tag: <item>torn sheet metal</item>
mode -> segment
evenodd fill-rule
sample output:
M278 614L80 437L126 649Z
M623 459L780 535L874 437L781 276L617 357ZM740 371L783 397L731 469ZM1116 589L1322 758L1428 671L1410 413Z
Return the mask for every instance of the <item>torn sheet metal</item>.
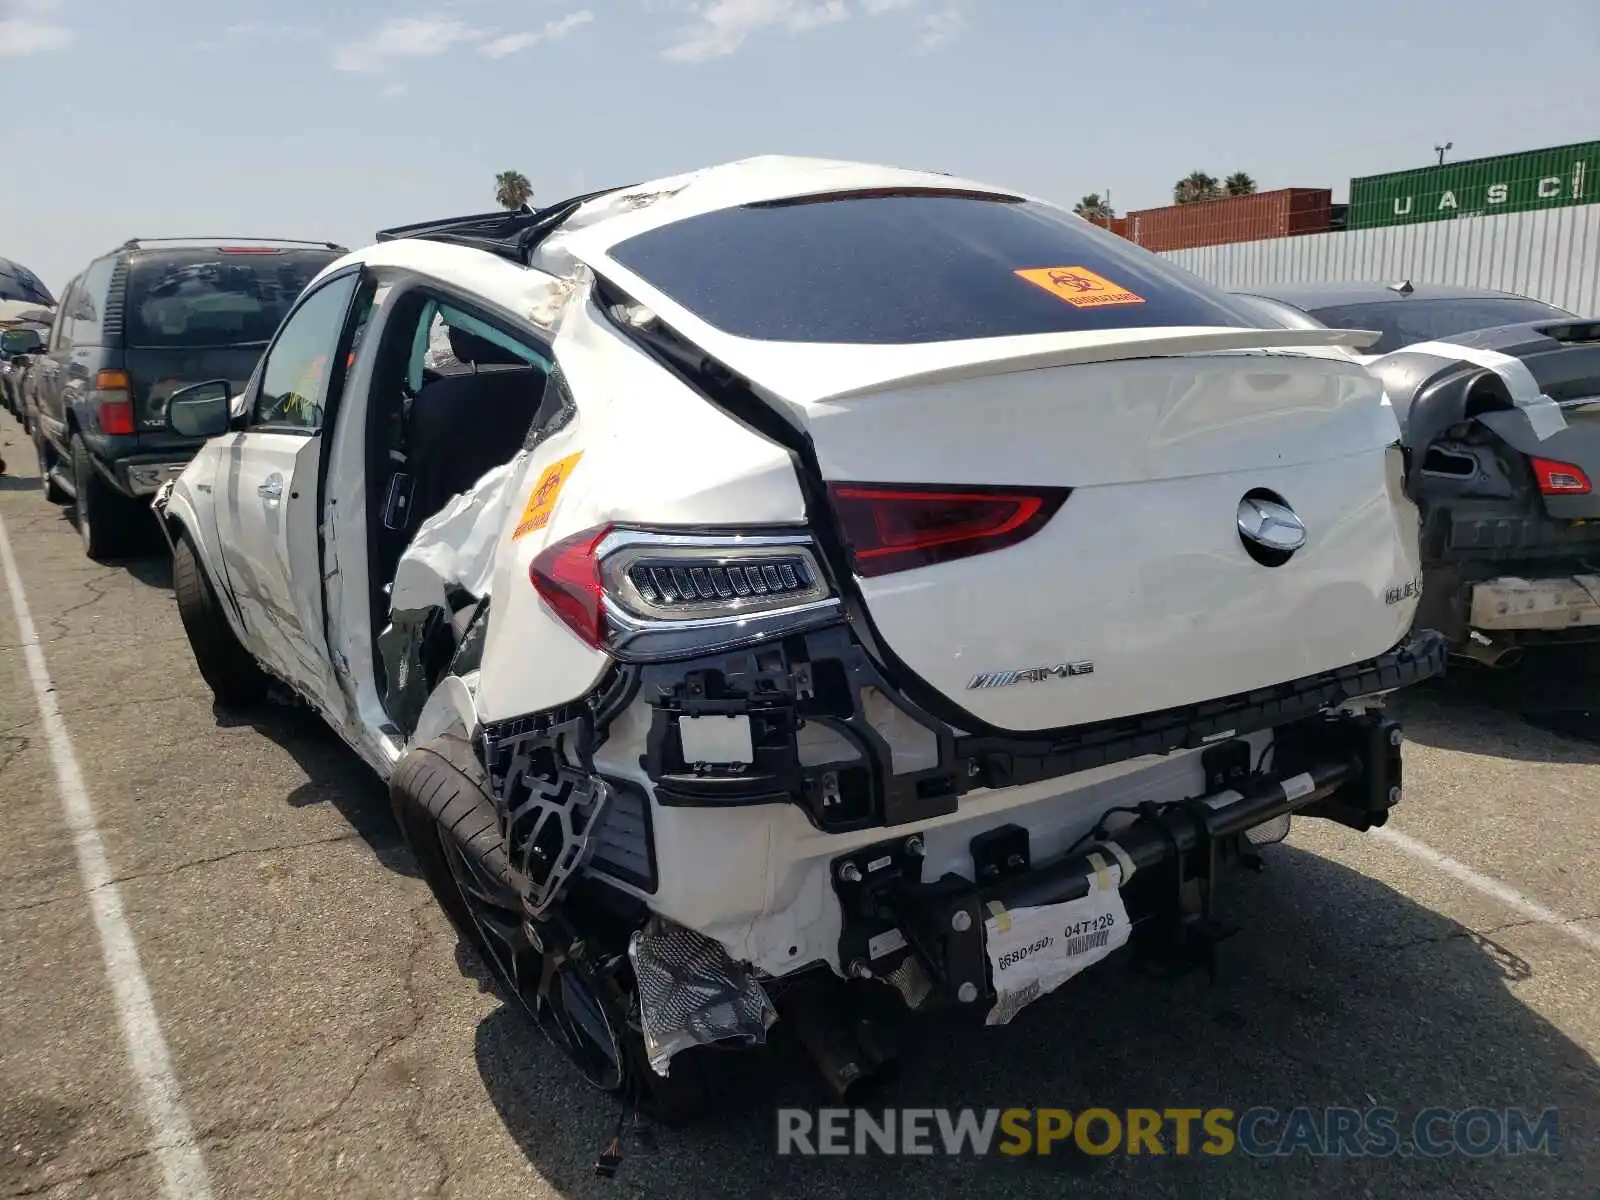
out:
M1542 441L1567 428L1561 408L1542 391L1529 368L1520 359L1492 350L1449 342L1433 341L1410 345L1403 348L1403 353L1421 353L1436 357L1466 362L1492 370L1505 385L1514 403L1526 416L1537 438Z
M630 938L629 952L639 992L642 1031L651 1067L659 1076L667 1077L671 1058L690 1047L730 1041L751 1045L762 1044L777 1015L774 1006L747 966L733 962L720 943L684 927L657 918Z
M391 610L414 610L437 606L449 609L448 594L457 588L479 599L488 596L500 534L514 499L510 486L520 470L527 451L520 451L511 461L485 474L471 489L453 498L441 511L424 522L400 559L390 598Z

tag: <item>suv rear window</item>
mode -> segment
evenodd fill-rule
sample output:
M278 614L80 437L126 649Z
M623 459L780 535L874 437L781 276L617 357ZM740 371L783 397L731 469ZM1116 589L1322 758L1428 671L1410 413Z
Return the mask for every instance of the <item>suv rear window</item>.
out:
M1446 338L1471 331L1526 322L1571 318L1575 315L1535 300L1512 297L1466 297L1411 299L1321 307L1307 310L1318 320L1331 327L1380 331L1383 337L1360 352L1369 355L1386 354L1412 344Z
M1118 236L1049 207L1013 197L954 192L897 191L821 196L731 208L684 219L623 241L610 250L611 257L715 327L732 335L765 340L868 344L914 343L1138 327L1205 326L1260 327L1242 303Z
M234 251L210 249L164 253L136 259L129 270L125 320L126 342L130 347L195 349L268 343L297 296L321 269L340 255L334 251Z

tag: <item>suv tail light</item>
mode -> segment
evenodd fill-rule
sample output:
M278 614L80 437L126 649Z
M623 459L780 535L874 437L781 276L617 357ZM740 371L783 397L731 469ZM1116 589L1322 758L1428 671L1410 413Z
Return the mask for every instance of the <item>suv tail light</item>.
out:
M1585 472L1578 466L1554 460L1532 457L1531 464L1541 492L1546 495L1569 495L1590 494L1592 484Z
M596 548L611 531L608 527L584 532L546 547L530 564L530 580L535 589L561 620L587 644L595 648L605 648L606 630L603 607L604 595Z
M530 582L558 617L586 644L629 660L656 660L721 650L832 621L840 608L805 535L663 534L605 526L583 531L545 547L529 565Z
M1069 488L979 487L840 483L829 486L830 499L850 547L855 573L862 577L872 577L998 550L1031 537L1052 518L1070 494Z
M130 380L127 374L120 370L102 369L95 376L93 395L96 402L99 427L106 434L134 434L135 430Z

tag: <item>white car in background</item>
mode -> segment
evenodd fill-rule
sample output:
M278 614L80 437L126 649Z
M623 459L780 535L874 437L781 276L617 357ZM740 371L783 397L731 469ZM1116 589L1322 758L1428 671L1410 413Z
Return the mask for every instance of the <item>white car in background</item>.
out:
M1291 813L1369 829L1401 798L1400 728L1382 712L1383 695L1442 669L1438 639L1409 634L1418 566L1416 512L1403 494L1394 418L1367 372L1325 352L1356 335L1269 327L1190 274L1045 202L943 175L812 159L756 158L528 212L491 214L398 229L326 269L296 303L241 397L204 383L171 398L173 428L214 438L154 503L174 546L177 600L201 671L224 705L253 703L275 678L299 693L384 778L430 885L510 994L556 1037L592 1082L665 1112L693 1099L709 1046L759 1044L775 1019L791 1020L837 1092L848 1096L889 1061L864 1014L954 1006L995 1024L1126 944L1192 965L1227 931L1211 915L1221 867L1286 834Z

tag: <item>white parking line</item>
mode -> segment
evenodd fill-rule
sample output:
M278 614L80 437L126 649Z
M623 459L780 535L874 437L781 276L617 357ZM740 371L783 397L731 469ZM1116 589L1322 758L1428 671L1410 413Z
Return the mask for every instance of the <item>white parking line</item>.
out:
M32 620L4 521L0 518L0 558L18 626L18 632L55 771L60 802L100 940L106 974L113 995L129 1062L151 1130L150 1150L159 1161L167 1200L209 1200L212 1194L208 1172L176 1079L135 943L97 826L94 810L62 716Z
M1499 901L1529 918L1559 931L1591 950L1600 953L1600 935L1580 926L1575 919L1566 918L1499 881L1478 872L1421 841L1387 827L1370 830L1371 835L1384 841L1405 853L1436 868L1474 889Z

